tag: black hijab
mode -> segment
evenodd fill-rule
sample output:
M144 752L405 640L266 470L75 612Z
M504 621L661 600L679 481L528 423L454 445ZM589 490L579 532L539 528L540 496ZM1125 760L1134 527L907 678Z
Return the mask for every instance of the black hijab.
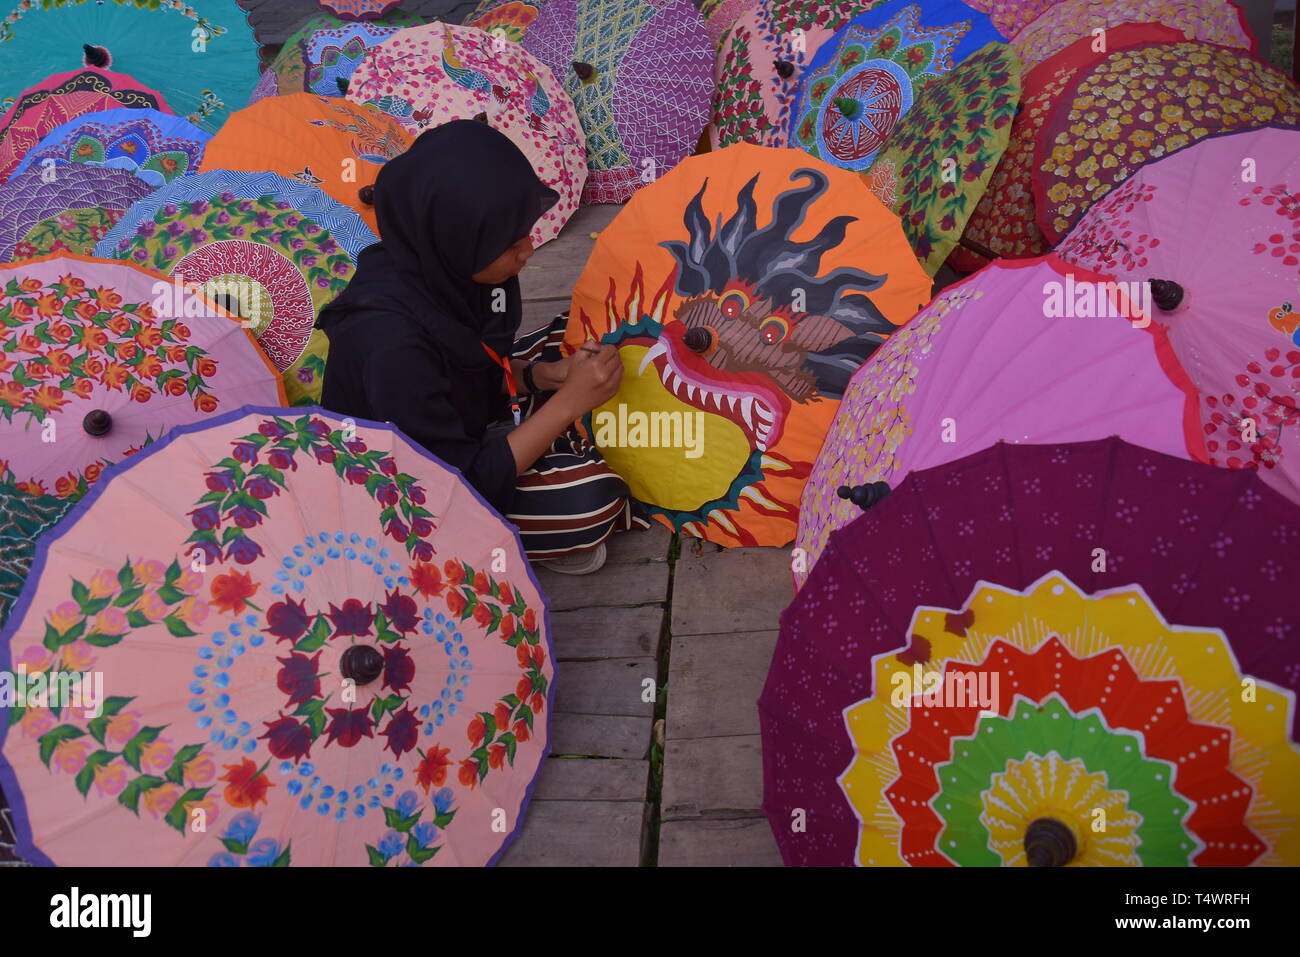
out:
M529 161L508 137L477 120L457 120L422 133L405 153L388 162L379 173L373 192L381 240L360 252L356 271L347 289L322 311L316 325L326 331L355 311L383 310L403 314L428 332L440 351L463 368L479 368L491 363L481 344L486 343L501 356L508 355L521 319L522 307L518 277L492 287L470 279L522 238L560 197L537 177ZM505 311L493 311L494 290L505 290Z

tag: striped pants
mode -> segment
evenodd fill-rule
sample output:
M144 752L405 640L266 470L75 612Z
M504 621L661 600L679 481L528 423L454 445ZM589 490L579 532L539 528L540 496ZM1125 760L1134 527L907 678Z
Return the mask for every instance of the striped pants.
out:
M627 484L606 464L598 449L573 425L553 441L550 450L517 479L515 498L507 519L518 527L528 558L539 560L560 558L594 548L616 531L648 527L648 522L634 514ZM559 361L567 316L559 315L550 324L516 340L512 357L527 361ZM545 401L545 396L529 396L523 409L525 418Z

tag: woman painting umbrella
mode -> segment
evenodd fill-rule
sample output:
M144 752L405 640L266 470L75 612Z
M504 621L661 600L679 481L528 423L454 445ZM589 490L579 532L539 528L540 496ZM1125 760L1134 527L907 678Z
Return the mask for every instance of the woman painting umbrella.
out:
M507 137L478 121L453 121L422 134L407 152L386 164L375 183L374 200L383 242L364 249L349 288L321 313L318 324L331 339L321 404L340 414L390 422L462 473L494 507L519 526L529 557L568 574L587 574L604 564L606 537L633 524L626 485L571 427L573 421L614 396L623 371L615 348L590 342L571 357L561 357L562 321L516 341L522 309L518 274L533 252L529 230L558 197L538 179L529 162ZM515 413L514 429L497 426L509 409Z

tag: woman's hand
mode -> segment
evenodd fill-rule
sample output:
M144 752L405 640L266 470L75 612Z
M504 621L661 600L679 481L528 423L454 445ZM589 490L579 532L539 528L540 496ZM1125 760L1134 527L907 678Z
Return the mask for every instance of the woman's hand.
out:
M602 346L589 340L578 353L566 360L566 374L558 391L519 426L510 432L507 439L514 457L518 475L522 474L546 452L551 443L577 419L615 396L621 383L623 368L616 348L610 345ZM540 389L544 380L538 374L542 367L540 363L534 371L534 377Z
M556 392L563 386L567 378L571 362L568 356L557 361L545 362L537 362L533 368L533 381L541 392Z
M600 345L590 340L568 359L569 365L565 379L557 395L573 412L575 418L588 412L612 398L619 390L623 373L623 368L617 349L611 345Z

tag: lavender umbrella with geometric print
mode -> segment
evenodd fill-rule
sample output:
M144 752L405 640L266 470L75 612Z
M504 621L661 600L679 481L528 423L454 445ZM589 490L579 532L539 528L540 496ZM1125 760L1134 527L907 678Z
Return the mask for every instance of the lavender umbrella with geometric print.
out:
M135 202L151 193L154 188L128 170L77 165L50 171L42 168L28 169L0 187L0 262L7 262L64 250L89 254L94 246Z
M693 152L707 120L714 87L712 77L714 45L705 32L703 18L687 0L662 0L654 5L635 0L550 0L522 38L523 48L546 64L572 99L585 132L590 173L583 194L584 203L624 203L635 190L661 176Z

